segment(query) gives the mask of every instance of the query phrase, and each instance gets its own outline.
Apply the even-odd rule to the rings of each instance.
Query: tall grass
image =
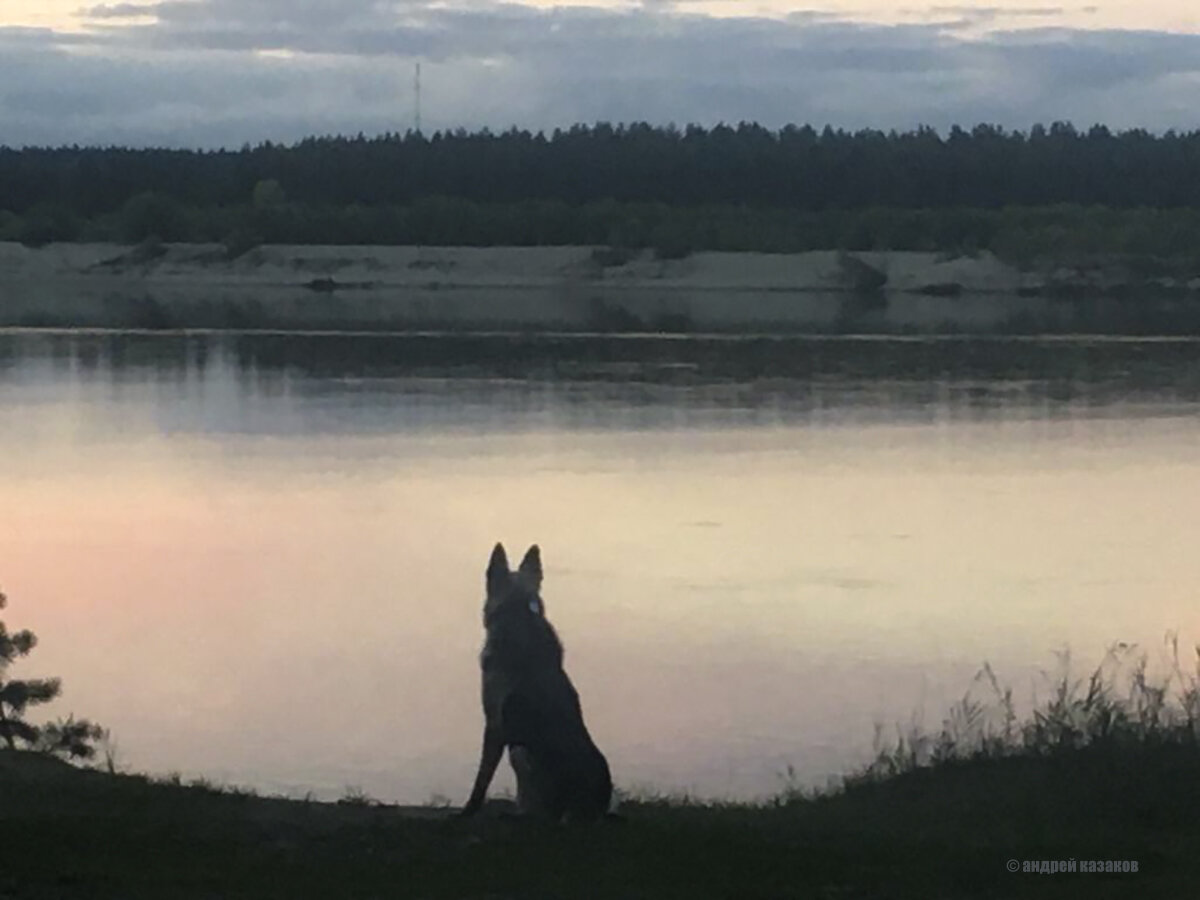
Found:
[[[1166,636],[1167,664],[1162,674],[1151,674],[1148,654],[1131,643],[1112,644],[1097,667],[1084,677],[1074,676],[1069,651],[1058,653],[1058,672],[1042,674],[1049,690],[1040,698],[1035,694],[1029,713],[1018,714],[1011,687],[1003,686],[990,664],[985,663],[962,698],[951,707],[938,730],[932,732],[917,725],[898,730],[895,739],[885,740],[883,727],[876,727],[875,757],[867,766],[843,779],[847,789],[878,782],[913,771],[975,760],[1047,757],[1081,751],[1123,751],[1168,746],[1200,748],[1200,646],[1194,647],[1195,657],[1190,671],[1181,663],[1177,634]]]

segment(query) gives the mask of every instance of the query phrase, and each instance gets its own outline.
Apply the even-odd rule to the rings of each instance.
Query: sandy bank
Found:
[[[894,252],[844,254],[830,251],[788,255],[745,253],[698,253],[682,260],[657,260],[649,253],[631,255],[590,248],[468,248],[312,246],[262,246],[232,260],[220,245],[176,245],[134,248],[99,244],[56,244],[37,249],[0,242],[0,326],[436,329],[490,329],[714,331],[826,331],[907,332],[1016,330],[1070,330],[1073,310],[1045,296],[1053,276],[1022,272],[985,253],[970,257]]]

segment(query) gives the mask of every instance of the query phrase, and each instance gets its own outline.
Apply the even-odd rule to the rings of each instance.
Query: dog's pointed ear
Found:
[[[509,576],[509,565],[505,549],[501,543],[497,543],[492,552],[487,570],[487,580],[489,584],[497,583]]]
[[[543,573],[539,547],[535,544],[529,548],[519,567],[519,572],[540,588],[543,576]]]

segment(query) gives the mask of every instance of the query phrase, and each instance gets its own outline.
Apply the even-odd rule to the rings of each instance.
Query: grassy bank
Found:
[[[1145,666],[1114,654],[1088,679],[1063,678],[1028,718],[1018,723],[1009,693],[983,672],[984,701],[968,695],[949,714],[939,732],[908,734],[881,750],[875,763],[834,791],[814,796],[792,791],[759,806],[648,799],[626,802],[623,819],[590,826],[547,826],[506,817],[493,810],[478,820],[458,820],[450,809],[387,807],[356,796],[335,804],[258,797],[251,793],[77,769],[35,754],[0,753],[0,897],[607,897],[752,898],[783,897],[1173,897],[1190,895],[1200,875],[1200,754],[1196,739],[1196,680],[1178,672],[1159,684],[1147,679]],[[1090,872],[1093,862],[1111,860],[1138,871]]]
[[[1187,896],[1200,876],[1200,762],[1194,752],[1167,746],[1120,754],[1089,750],[1066,757],[978,760],[850,788],[837,796],[761,807],[648,802],[626,804],[626,821],[589,827],[548,827],[492,816],[464,822],[443,811],[274,800],[80,770],[27,754],[0,754],[0,896],[39,897],[704,897],[834,897]],[[1008,860],[1137,860],[1136,874],[1012,874],[1005,868]]]

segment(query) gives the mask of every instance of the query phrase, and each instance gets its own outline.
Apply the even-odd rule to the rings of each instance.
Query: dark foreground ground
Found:
[[[1085,751],[1052,758],[970,762],[910,773],[821,799],[789,801],[766,807],[708,806],[661,802],[628,803],[623,822],[554,827],[491,815],[472,821],[456,820],[450,811],[281,800],[84,771],[31,754],[0,752],[0,898],[412,897],[417,898],[741,898],[1176,897],[1195,896],[1200,884],[1200,762],[1194,748],[1160,748],[1126,753]],[[1013,874],[1008,862],[1109,860],[1138,861],[1136,874]]]

